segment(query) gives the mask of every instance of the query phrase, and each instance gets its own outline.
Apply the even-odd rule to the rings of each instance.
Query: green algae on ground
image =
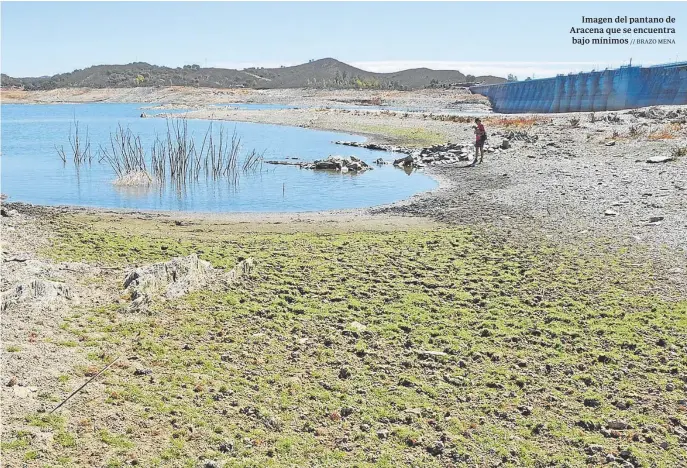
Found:
[[[542,245],[521,246],[464,228],[335,234],[204,234],[178,230],[126,233],[125,226],[101,231],[65,221],[50,254],[55,258],[118,266],[155,262],[195,252],[218,268],[231,268],[240,258],[255,257],[257,268],[233,289],[204,290],[173,302],[155,304],[149,315],[126,314],[116,304],[76,312],[66,325],[97,367],[118,354],[136,358],[110,370],[97,405],[81,409],[100,431],[73,431],[79,421],[45,420],[39,416],[30,421],[74,436],[45,453],[20,437],[10,450],[53,463],[59,458],[116,466],[135,460],[139,466],[197,466],[198,460],[213,459],[231,466],[495,466],[580,466],[603,463],[607,454],[624,457],[638,466],[681,466],[687,459],[684,441],[685,411],[680,412],[687,369],[687,301],[671,302],[653,294],[650,267],[637,267],[622,255]],[[118,426],[108,428],[103,413],[117,412]],[[612,420],[626,422],[628,429],[604,429]],[[137,368],[150,369],[151,374],[133,375]],[[89,460],[83,448],[98,448]],[[103,339],[88,339],[94,332]]]

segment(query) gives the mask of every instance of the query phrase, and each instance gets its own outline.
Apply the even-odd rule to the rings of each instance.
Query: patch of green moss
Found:
[[[656,391],[670,383],[681,389],[687,360],[671,355],[671,346],[686,342],[687,301],[670,301],[655,293],[651,266],[639,266],[624,252],[611,253],[602,245],[561,247],[545,244],[520,245],[465,228],[334,234],[245,234],[228,231],[203,237],[187,230],[171,230],[167,236],[125,233],[125,227],[98,231],[67,219],[61,226],[52,254],[56,258],[122,266],[160,261],[194,252],[218,268],[232,268],[240,258],[256,258],[254,272],[234,286],[201,290],[173,302],[155,302],[148,314],[123,313],[116,305],[78,312],[69,321],[68,331],[77,335],[96,333],[103,339],[89,341],[87,352],[100,363],[113,347],[151,370],[151,375],[135,376],[130,368],[112,367],[105,382],[104,404],[125,418],[126,437],[100,431],[103,464],[122,449],[140,450],[143,466],[192,462],[204,457],[231,463],[239,459],[250,466],[311,465],[326,466],[445,465],[577,466],[587,464],[586,444],[602,445],[605,454],[617,450],[617,440],[584,428],[580,421],[601,425],[612,419],[625,419],[634,429],[623,433],[623,442],[644,465],[678,466],[685,452],[672,439],[667,451],[659,447],[660,432],[650,442],[643,433],[665,426],[675,402],[670,392]],[[585,400],[598,399],[601,405],[585,405]]]

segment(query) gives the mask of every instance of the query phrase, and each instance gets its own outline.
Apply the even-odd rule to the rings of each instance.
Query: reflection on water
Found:
[[[390,165],[380,166],[361,174],[306,170],[291,166],[263,166],[261,171],[242,175],[236,182],[199,180],[182,186],[169,183],[146,187],[118,187],[112,184],[115,176],[110,166],[97,163],[98,157],[94,156],[92,166],[85,165],[77,172],[71,160],[64,164],[57,155],[55,145],[69,148],[68,138],[70,126],[75,116],[84,132],[87,127],[93,151],[110,143],[109,135],[120,124],[140,136],[143,148],[148,152],[157,135],[166,135],[165,119],[140,119],[141,107],[135,104],[81,104],[77,105],[2,105],[2,191],[16,201],[55,205],[73,205],[138,209],[216,211],[306,211],[353,208],[390,203],[433,188],[437,185],[435,181],[421,173],[411,173],[410,177]],[[364,141],[358,136],[290,127],[225,121],[226,131],[236,131],[241,138],[244,153],[254,149],[265,152],[265,160],[284,160],[297,158],[302,161],[312,161],[334,155],[356,156],[369,164],[379,157],[379,152],[359,148],[338,146],[330,142],[338,140]],[[208,127],[208,121],[189,120],[188,129],[199,147]],[[401,156],[391,154],[384,156],[393,159]]]
[[[114,185],[114,189],[122,196],[129,198],[144,198],[150,196],[154,192],[162,193],[162,186],[160,185],[149,184],[149,185],[128,186],[126,185]]]

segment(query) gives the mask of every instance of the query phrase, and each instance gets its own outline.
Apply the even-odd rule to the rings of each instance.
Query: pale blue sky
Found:
[[[38,76],[66,72],[96,64],[118,64],[140,61],[175,67],[195,63],[205,66],[232,67],[292,65],[323,57],[333,57],[371,71],[388,71],[421,66],[458,69],[466,73],[504,75],[513,72],[521,78],[534,74],[537,78],[563,72],[588,70],[626,63],[631,57],[634,63],[650,64],[687,59],[687,4],[683,2],[481,2],[349,2],[298,3],[284,2],[3,2],[1,6],[1,72],[14,76]],[[652,35],[643,37],[674,37],[676,45],[573,45],[569,31],[572,26],[581,26],[582,15],[589,17],[644,16],[677,17],[675,36]]]

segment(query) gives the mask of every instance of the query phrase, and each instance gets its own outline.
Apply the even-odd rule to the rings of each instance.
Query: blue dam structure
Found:
[[[648,67],[634,66],[624,66],[616,69],[555,76],[557,77],[489,85],[470,86],[471,93],[487,96],[495,113],[548,113],[609,111],[657,105],[687,105],[687,62],[681,62]]]

